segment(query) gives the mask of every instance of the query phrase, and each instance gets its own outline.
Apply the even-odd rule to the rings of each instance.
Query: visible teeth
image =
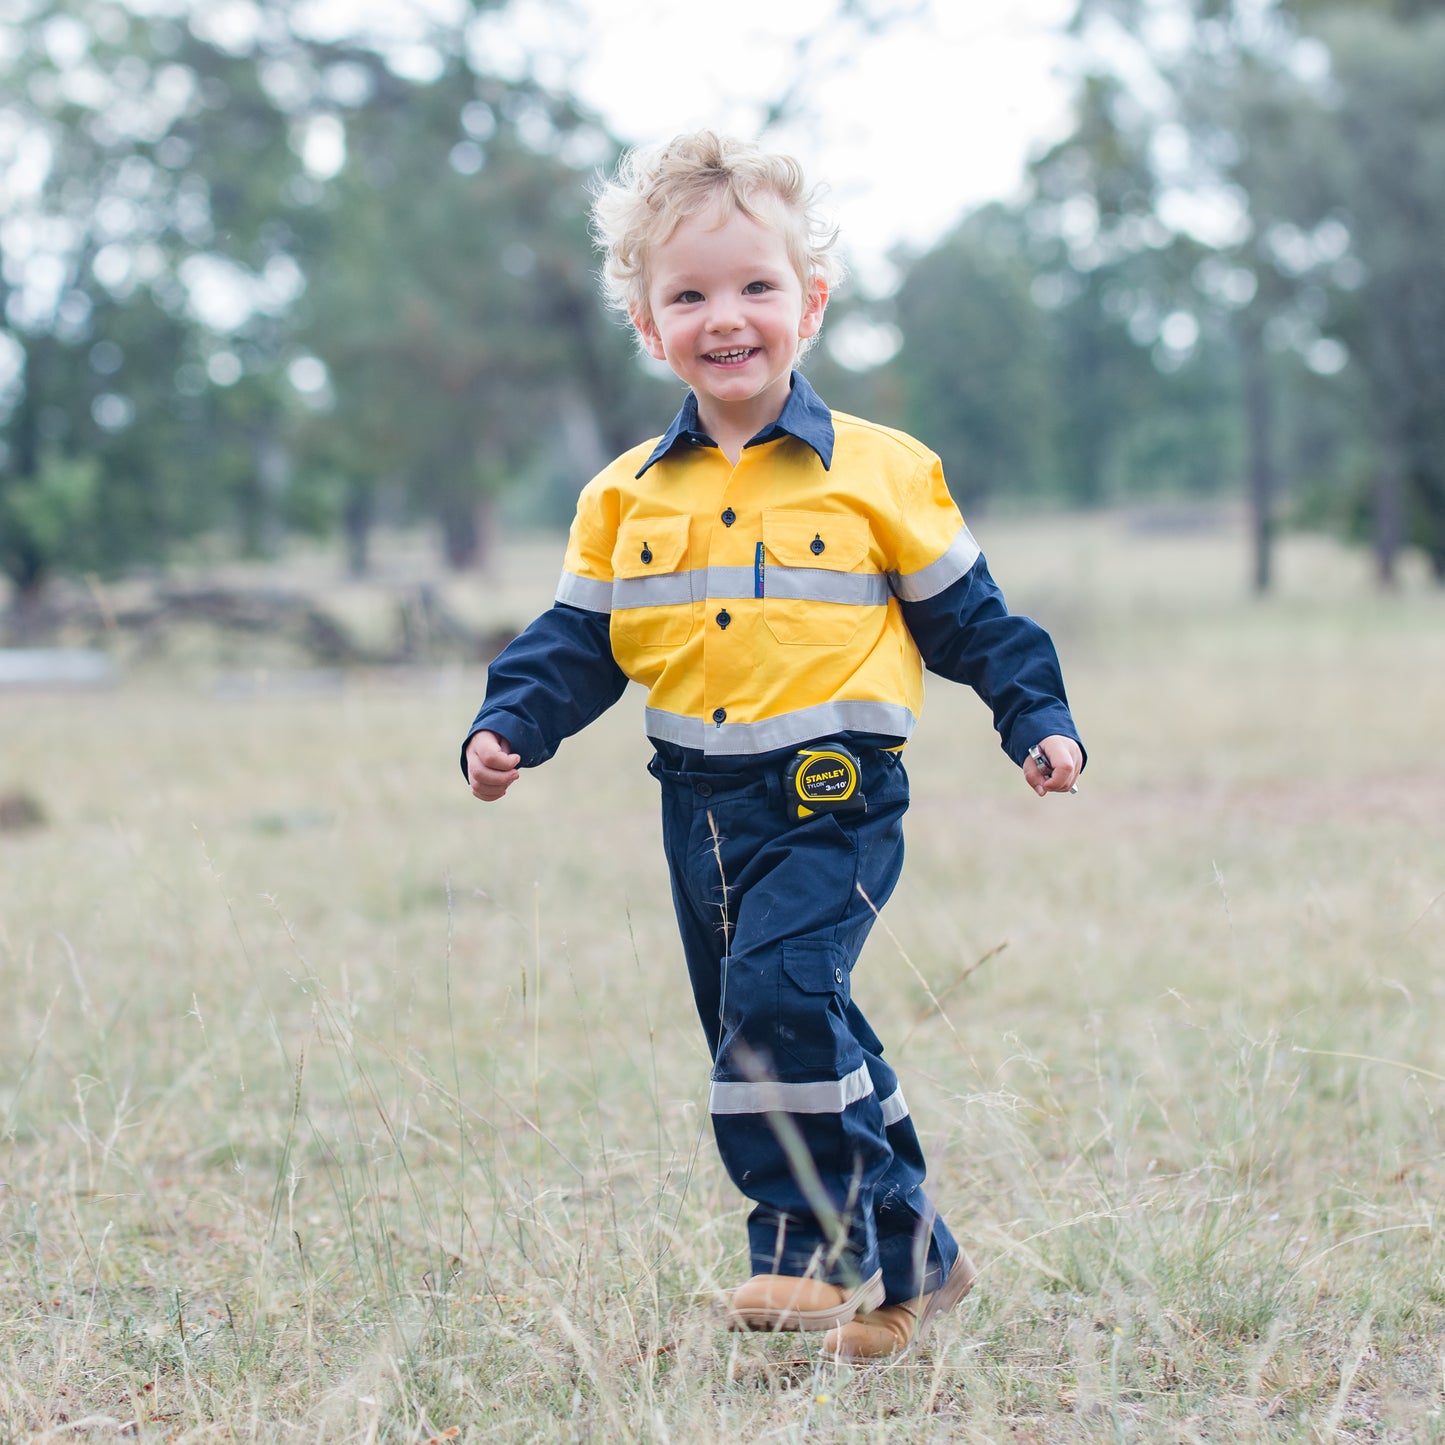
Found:
[[[709,353],[709,359],[721,362],[729,362],[744,359],[752,353],[753,348],[743,348],[723,352]]]

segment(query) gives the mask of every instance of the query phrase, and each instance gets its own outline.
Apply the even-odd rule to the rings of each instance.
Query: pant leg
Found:
[[[863,780],[871,804],[867,815],[820,816],[794,826],[783,817],[776,786],[685,780],[653,768],[663,783],[664,833],[678,918],[698,1012],[716,1065],[710,1105],[720,1154],[737,1187],[756,1204],[748,1224],[754,1272],[816,1275],[845,1282],[882,1266],[889,1300],[910,1298],[942,1281],[958,1249],[922,1190],[925,1162],[900,1092],[875,1034],[851,998],[851,971],[874,920],[901,873],[906,776],[897,758],[870,753]],[[842,1237],[829,1228],[829,1212],[844,1225]]]
[[[882,1057],[882,1046],[860,1013],[853,1022],[853,1031],[862,1043],[882,1115],[891,1156],[890,1165],[874,1192],[874,1214],[887,1303],[901,1303],[937,1289],[947,1279],[960,1250],[948,1227],[924,1188],[927,1170],[923,1151],[895,1070]]]

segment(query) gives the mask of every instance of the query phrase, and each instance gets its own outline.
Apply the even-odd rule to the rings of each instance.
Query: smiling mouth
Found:
[[[745,361],[758,352],[758,348],[737,348],[705,354],[707,361],[720,364],[735,364]]]

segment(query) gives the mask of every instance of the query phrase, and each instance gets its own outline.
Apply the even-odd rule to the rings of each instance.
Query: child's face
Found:
[[[701,420],[761,427],[777,417],[786,401],[800,341],[818,332],[828,295],[826,282],[818,277],[805,288],[792,264],[782,232],[732,209],[724,214],[714,211],[685,219],[673,234],[649,253],[648,315],[632,316],[649,354],[667,364],[697,395]]]

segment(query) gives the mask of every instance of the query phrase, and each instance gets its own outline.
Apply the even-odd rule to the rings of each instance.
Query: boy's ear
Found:
[[[799,339],[807,339],[816,335],[821,326],[829,297],[829,289],[826,279],[820,276],[814,276],[809,283],[804,293],[804,304],[799,326]]]
[[[631,307],[629,311],[630,318],[648,355],[659,361],[665,361],[666,357],[660,336],[650,314],[639,307]]]

